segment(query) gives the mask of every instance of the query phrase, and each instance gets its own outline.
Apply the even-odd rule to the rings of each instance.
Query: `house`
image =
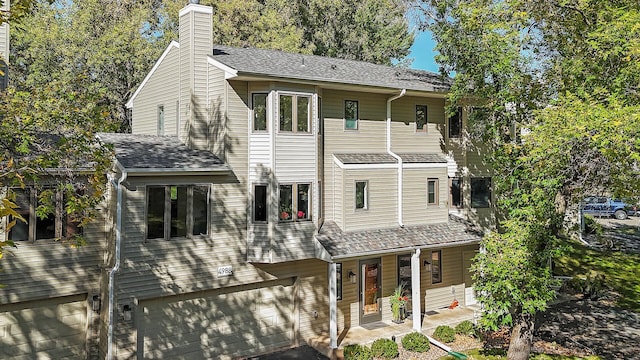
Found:
[[[449,306],[456,299],[463,307],[474,303],[469,267],[485,226],[491,226],[491,174],[465,136],[466,114],[461,110],[452,117],[445,116],[447,81],[432,73],[345,60],[267,50],[212,45],[212,8],[190,3],[180,11],[179,41],[171,42],[127,104],[133,112],[132,134],[98,134],[99,140],[114,147],[115,157],[102,219],[85,229],[90,245],[73,251],[35,236],[24,240],[15,255],[2,260],[0,299],[0,358],[21,356],[110,358],[240,358],[329,337],[331,350],[338,348],[341,336],[351,328],[374,322],[391,320],[389,296],[400,283],[410,292],[414,328],[420,331],[422,313]]]

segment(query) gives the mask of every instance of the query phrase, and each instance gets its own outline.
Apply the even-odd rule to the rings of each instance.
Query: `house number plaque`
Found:
[[[230,264],[229,266],[222,266],[217,268],[217,273],[218,277],[220,277],[231,276],[233,273],[233,268]]]

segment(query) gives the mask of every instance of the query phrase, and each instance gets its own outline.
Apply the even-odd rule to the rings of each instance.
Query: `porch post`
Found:
[[[421,272],[420,255],[421,251],[420,249],[416,249],[414,254],[412,254],[411,263],[411,270],[412,292],[411,296],[412,304],[413,326],[413,330],[417,332],[421,332],[421,301],[420,276]]]
[[[338,347],[337,344],[337,294],[336,263],[332,262],[329,265],[329,269],[328,274],[329,282],[329,318],[330,322],[329,326],[330,344],[330,349],[335,349]]]

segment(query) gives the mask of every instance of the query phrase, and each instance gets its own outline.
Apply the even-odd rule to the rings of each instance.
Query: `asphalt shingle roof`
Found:
[[[396,153],[400,157],[404,163],[447,163],[446,158],[439,154],[410,153]]]
[[[132,134],[108,133],[99,133],[97,136],[102,142],[113,145],[118,162],[127,170],[132,169],[145,169],[161,171],[211,171],[228,169],[227,165],[210,151],[191,149],[179,141],[178,137],[166,136],[159,136]]]
[[[387,153],[372,153],[346,154],[339,153],[333,155],[344,164],[376,164],[395,163],[397,162],[395,158]]]
[[[332,257],[358,256],[364,254],[375,252],[377,253],[392,252],[399,249],[436,247],[477,243],[481,240],[482,233],[460,218],[450,215],[448,222],[441,224],[399,227],[360,231],[344,232],[332,221],[325,222],[316,237],[319,242]]]
[[[262,75],[283,78],[380,87],[435,92],[447,92],[450,86],[450,82],[438,74],[427,71],[373,64],[361,61],[349,60],[319,56],[289,53],[281,51],[251,48],[238,48],[219,45],[215,44],[211,58],[241,73],[252,75]]]

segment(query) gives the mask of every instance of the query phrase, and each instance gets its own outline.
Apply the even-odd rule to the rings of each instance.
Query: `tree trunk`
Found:
[[[516,320],[511,335],[510,343],[507,355],[507,359],[512,360],[527,360],[530,355],[533,337],[534,325],[534,317],[531,315],[520,315]]]

